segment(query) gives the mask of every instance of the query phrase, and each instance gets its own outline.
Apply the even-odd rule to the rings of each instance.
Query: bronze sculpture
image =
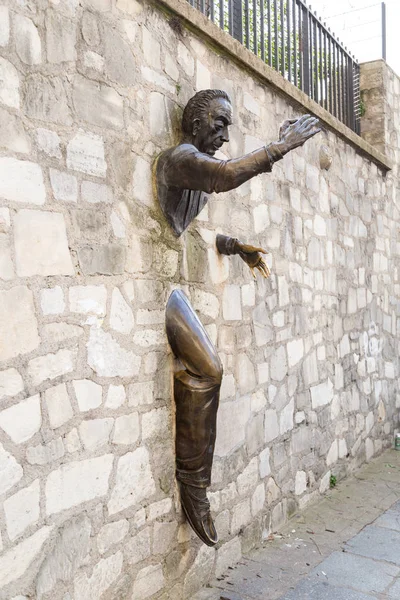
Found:
[[[240,158],[225,161],[214,158],[215,153],[229,138],[228,129],[232,122],[232,107],[228,94],[219,90],[203,90],[190,99],[183,113],[182,126],[184,137],[181,144],[162,153],[156,163],[157,194],[163,213],[176,235],[180,236],[207,203],[209,193],[227,191],[235,188],[258,174],[271,171],[274,163],[282,159],[287,152],[302,145],[320,130],[317,119],[309,115],[283,122],[279,134],[279,140]],[[174,395],[176,406],[176,474],[180,489],[182,507],[191,526],[203,542],[211,546],[217,544],[218,538],[211,516],[206,490],[210,483],[216,432],[216,421],[222,377],[222,367],[215,348],[187,299],[181,291],[175,290],[170,296],[166,310],[166,329],[170,346],[185,368],[174,374]],[[255,268],[265,277],[269,276],[270,270],[262,257],[263,249],[244,244],[235,238],[218,235],[216,241],[218,252],[228,255],[238,254],[250,268],[255,278]]]

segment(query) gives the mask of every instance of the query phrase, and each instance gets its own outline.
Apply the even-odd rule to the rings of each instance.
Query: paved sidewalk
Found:
[[[400,600],[400,452],[389,450],[360,469],[355,475],[344,480],[320,501],[294,516],[291,520],[273,540],[264,543],[263,547],[251,553],[210,587],[205,588],[192,600],[372,600]]]

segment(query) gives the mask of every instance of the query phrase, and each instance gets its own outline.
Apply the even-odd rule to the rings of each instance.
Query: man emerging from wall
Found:
[[[186,105],[182,120],[183,140],[181,144],[162,153],[158,158],[156,169],[158,199],[165,216],[176,235],[180,236],[208,202],[207,194],[228,191],[236,188],[256,175],[271,171],[274,164],[291,150],[303,145],[307,140],[320,131],[317,119],[309,115],[286,121],[281,127],[278,140],[238,159],[222,160],[214,158],[214,154],[229,138],[229,127],[232,123],[232,106],[227,93],[219,90],[205,90],[196,94]],[[211,546],[217,544],[218,538],[211,515],[206,489],[210,484],[216,433],[216,423],[222,374],[222,366],[215,348],[185,295],[177,289],[170,296],[166,311],[166,325],[168,340],[175,355],[185,368],[174,374],[174,394],[176,406],[176,474],[180,489],[182,507],[192,528],[204,543]],[[249,266],[255,278],[255,268],[266,278],[270,275],[269,269],[261,255],[265,250],[241,242],[235,238],[218,235],[216,241],[218,252],[228,255],[238,254]]]

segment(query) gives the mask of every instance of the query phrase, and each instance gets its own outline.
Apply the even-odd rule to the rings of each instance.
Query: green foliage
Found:
[[[334,488],[336,486],[337,482],[337,477],[335,475],[331,475],[330,478],[330,488]]]
[[[361,94],[360,101],[360,117],[363,117],[365,115],[366,111],[366,106],[362,95]]]

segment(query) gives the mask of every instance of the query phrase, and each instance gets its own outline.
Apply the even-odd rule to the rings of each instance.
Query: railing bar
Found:
[[[285,30],[284,7],[284,0],[280,0],[280,57],[281,75],[285,76],[286,67],[285,52]]]
[[[272,34],[271,21],[272,23],[271,16],[271,0],[267,0],[267,11],[268,33],[268,63],[271,67],[272,65]]]
[[[315,19],[311,14],[311,18],[313,22],[313,50],[314,84],[314,99],[318,104],[319,100],[318,77],[318,49],[317,28],[317,24]]]
[[[320,102],[321,106],[324,106],[324,81],[323,58],[323,54],[322,31],[322,27],[319,23],[318,25],[319,33],[319,68],[320,90]]]
[[[219,0],[219,25],[221,29],[224,29],[224,1],[226,0]]]
[[[338,114],[337,107],[337,88],[336,67],[336,48],[334,42],[332,45],[333,71],[332,83],[333,91],[333,113],[336,118]]]
[[[257,0],[253,0],[253,51],[255,55],[258,55],[258,49],[257,28]]]
[[[277,71],[279,71],[279,36],[278,15],[278,0],[274,0],[274,24],[275,52],[275,62],[274,66]]]
[[[260,5],[260,42],[261,58],[265,63],[265,25],[264,4],[264,0],[261,0]]]
[[[249,7],[249,0],[245,0],[245,18],[246,38],[246,46],[249,50],[250,46],[250,28]]]
[[[294,85],[298,88],[298,53],[297,34],[296,27],[297,23],[296,14],[296,0],[292,0],[293,6],[292,4],[293,26],[293,52],[294,74],[293,72],[294,78]]]
[[[338,73],[338,117],[343,123],[343,114],[342,93],[342,88],[341,69],[341,65],[340,48],[341,47],[337,46],[337,57],[338,69],[337,67]]]
[[[215,10],[214,1],[216,0],[209,0],[210,2],[210,18],[212,22],[215,22]]]
[[[328,62],[327,45],[327,39],[326,30],[324,30],[324,52],[323,50],[324,56],[324,70],[325,92],[325,101],[324,105],[326,110],[330,110],[328,108],[328,67],[327,60]]]
[[[343,90],[343,94],[344,116],[344,121],[347,126],[349,123],[349,99],[348,94],[347,69],[347,64],[346,57],[342,51],[342,70]]]
[[[287,45],[286,43],[287,51],[287,69],[288,79],[290,83],[292,81],[291,64],[292,66],[291,53],[291,17],[290,19],[291,13],[291,5],[290,0],[286,0],[286,17]]]

